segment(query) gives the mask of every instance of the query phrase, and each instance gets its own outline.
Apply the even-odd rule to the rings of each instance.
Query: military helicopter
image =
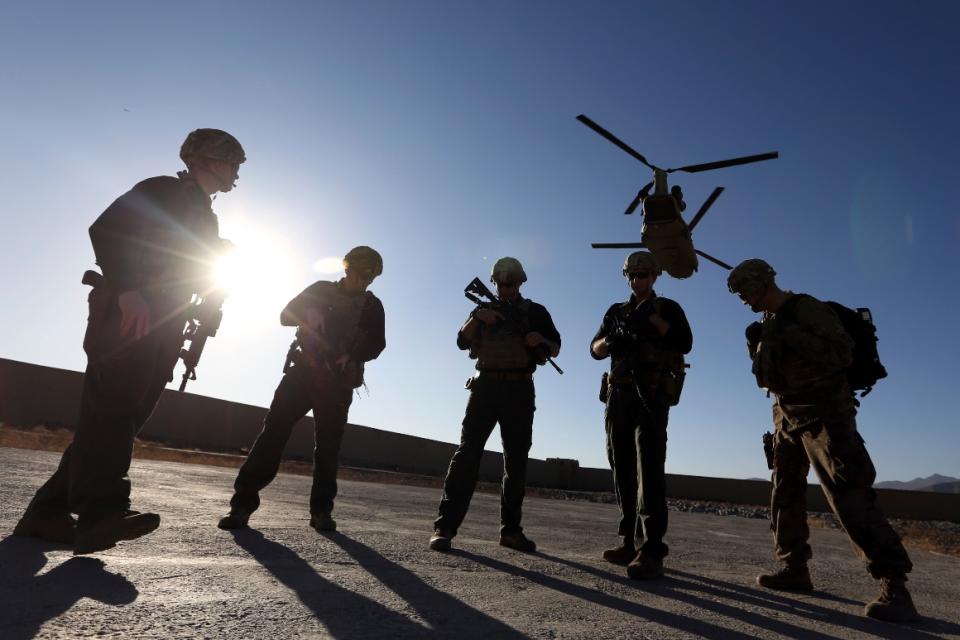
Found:
[[[733,267],[693,247],[691,232],[696,226],[723,191],[724,187],[716,187],[688,225],[681,216],[686,207],[681,189],[677,184],[668,189],[667,174],[677,171],[693,173],[779,158],[778,152],[773,152],[669,169],[662,169],[652,164],[643,156],[585,115],[581,114],[576,118],[581,122],[654,171],[653,180],[642,187],[625,211],[625,215],[630,215],[642,204],[643,225],[641,232],[641,243],[592,243],[592,248],[647,248],[653,253],[665,271],[675,278],[688,278],[698,269],[698,255],[728,270]]]

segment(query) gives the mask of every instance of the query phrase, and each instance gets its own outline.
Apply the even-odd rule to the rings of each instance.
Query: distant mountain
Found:
[[[955,478],[938,474],[934,474],[926,478],[916,478],[908,482],[896,481],[888,481],[876,483],[875,488],[904,490],[927,491],[949,493],[960,493],[960,478]]]

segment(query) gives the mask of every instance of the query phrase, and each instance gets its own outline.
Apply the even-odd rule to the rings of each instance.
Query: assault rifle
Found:
[[[208,337],[215,337],[223,318],[222,307],[228,294],[222,289],[216,288],[205,296],[195,295],[188,308],[188,324],[183,333],[183,339],[190,342],[189,347],[181,349],[179,357],[183,360],[186,369],[181,380],[179,391],[184,391],[188,380],[196,380],[196,370]]]
[[[478,307],[495,311],[501,314],[507,323],[520,333],[525,335],[529,328],[523,326],[510,310],[499,300],[479,278],[474,278],[464,289],[465,297],[475,303]],[[541,354],[552,367],[560,374],[564,373],[548,353]]]

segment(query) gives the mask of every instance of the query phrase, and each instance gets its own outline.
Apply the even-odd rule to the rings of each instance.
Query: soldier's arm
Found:
[[[281,313],[280,320],[282,326],[307,326],[307,309],[313,309],[317,310],[322,306],[323,294],[323,287],[328,284],[322,281],[318,281],[305,289],[288,303]]]
[[[685,314],[679,304],[671,300],[666,300],[662,303],[659,315],[667,325],[666,331],[661,332],[662,337],[671,349],[683,354],[689,353],[692,349],[693,335]]]
[[[838,367],[845,367],[851,365],[853,341],[846,333],[840,321],[828,305],[813,298],[805,297],[796,302],[792,311],[793,322],[788,323],[783,332],[783,342],[792,349],[808,357],[822,360],[833,364]]]
[[[365,362],[375,359],[385,348],[385,316],[383,306],[379,299],[372,297],[365,307],[359,322],[360,328],[360,338],[350,354],[351,359],[357,362]]]
[[[457,338],[457,345],[460,350],[466,350],[470,349],[472,345],[480,326],[480,321],[475,316],[473,311],[458,331]]]
[[[113,202],[88,229],[97,262],[112,289],[119,293],[142,289],[148,264],[156,261],[156,255],[167,244],[163,232],[164,223],[170,224],[165,218],[171,206],[166,180],[153,179],[139,184]]]
[[[590,343],[590,356],[597,360],[602,360],[609,356],[610,352],[610,346],[606,338],[609,334],[612,326],[612,314],[619,305],[612,305],[605,314],[598,330]]]
[[[550,314],[544,306],[537,304],[534,308],[535,313],[533,315],[532,321],[533,330],[540,334],[544,340],[550,357],[557,357],[560,351],[561,345],[561,337],[554,323]]]

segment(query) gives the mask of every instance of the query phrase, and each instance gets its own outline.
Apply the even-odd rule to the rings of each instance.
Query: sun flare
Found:
[[[221,257],[214,266],[214,274],[218,285],[229,293],[224,308],[225,314],[224,327],[233,326],[249,330],[275,326],[278,321],[280,312],[289,299],[298,292],[304,274],[298,274],[292,248],[280,237],[267,228],[246,224],[230,231],[229,236],[235,247]]]

